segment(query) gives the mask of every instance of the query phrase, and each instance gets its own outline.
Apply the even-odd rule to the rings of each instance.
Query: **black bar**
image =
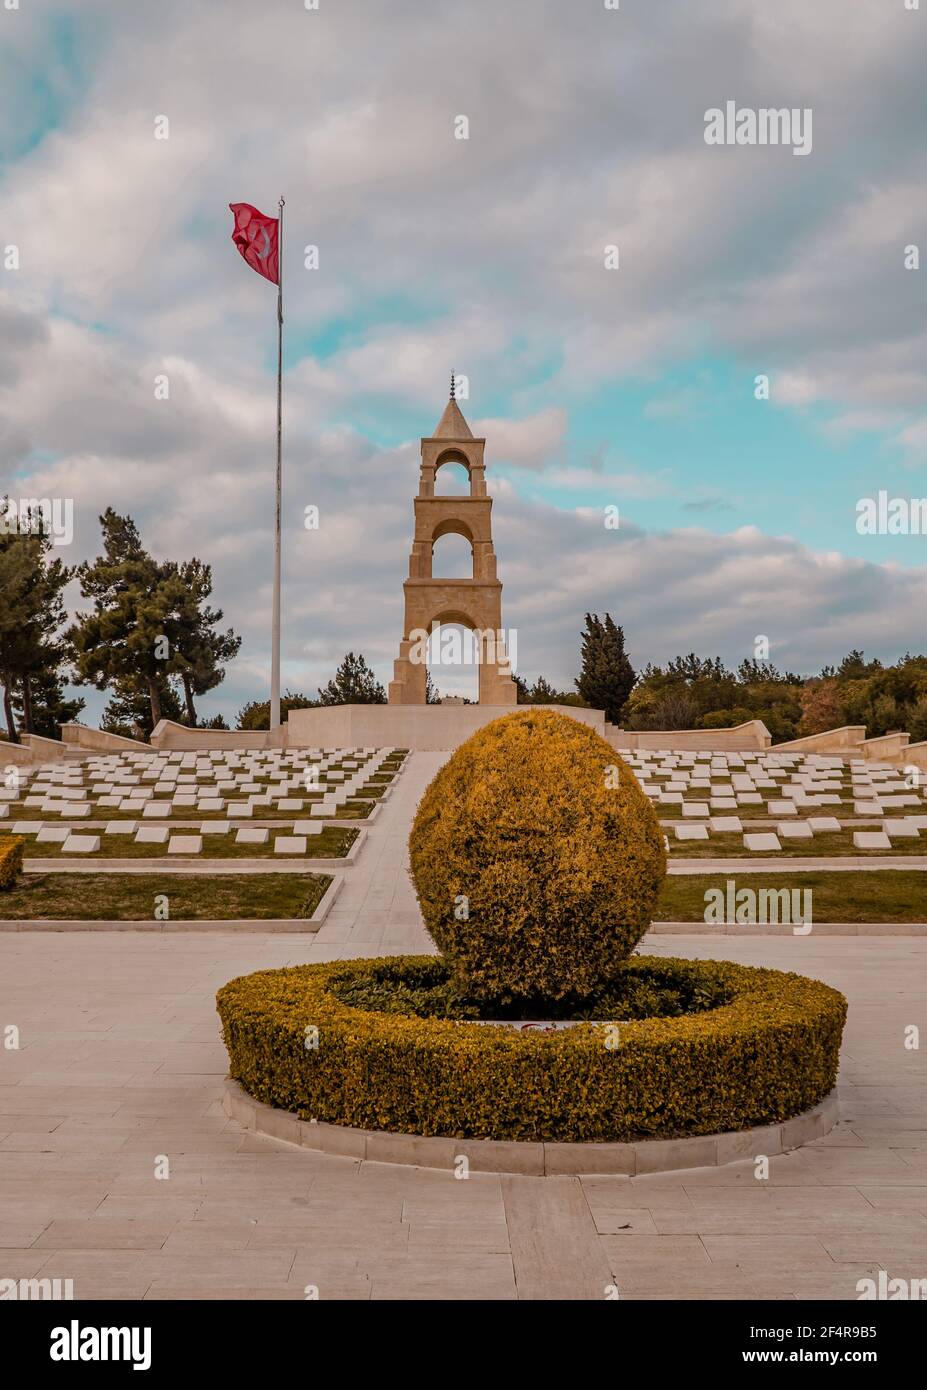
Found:
[[[924,1311],[900,1300],[867,1302],[799,1301],[778,1302],[601,1300],[601,1304],[529,1302],[445,1303],[413,1301],[242,1301],[164,1302],[2,1302],[0,1324],[7,1371],[44,1371],[64,1380],[82,1372],[132,1374],[135,1357],[147,1381],[195,1371],[230,1375],[237,1384],[247,1375],[260,1376],[264,1388],[273,1377],[289,1385],[323,1374],[345,1383],[374,1372],[393,1378],[430,1364],[440,1380],[492,1373],[494,1381],[511,1365],[522,1383],[533,1373],[586,1379],[604,1359],[622,1380],[634,1365],[663,1380],[667,1370],[697,1375],[723,1370],[751,1372],[754,1367],[806,1367],[838,1372],[861,1366],[879,1374],[917,1364],[923,1349]],[[101,1328],[126,1329],[116,1343],[125,1356],[119,1360],[53,1360],[50,1349],[95,1349]],[[480,1358],[480,1347],[492,1360],[466,1369],[467,1352]]]

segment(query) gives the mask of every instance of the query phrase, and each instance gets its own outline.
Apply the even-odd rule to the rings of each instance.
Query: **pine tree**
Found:
[[[621,715],[635,682],[635,672],[625,652],[623,629],[615,624],[607,611],[603,621],[595,614],[586,613],[586,629],[582,635],[582,658],[581,675],[575,682],[578,692],[588,707],[604,710],[607,721],[616,724],[620,722]]]
[[[154,728],[152,704],[149,690],[139,689],[135,681],[117,682],[110,687],[111,697],[104,710],[100,725],[101,730],[130,738],[148,740]],[[156,680],[159,717],[180,722],[182,714],[182,707],[177,689],[170,679],[162,675]]]
[[[542,674],[535,681],[530,693],[532,703],[539,704],[552,704],[557,703],[557,692]]]
[[[211,567],[196,558],[180,564],[170,560],[157,561],[143,548],[135,522],[108,509],[101,518],[105,554],[78,568],[83,596],[94,600],[94,612],[79,615],[71,632],[79,678],[102,689],[113,688],[114,700],[106,712],[110,727],[126,722],[149,731],[163,718],[179,719],[184,715],[171,683],[174,678],[183,686],[187,723],[196,726],[194,697],[214,688],[225,678],[224,663],[236,656],[242,640],[230,629],[223,634],[215,629],[224,614],[207,606],[212,590]],[[138,699],[148,700],[150,711],[144,717]]]
[[[48,668],[31,674],[29,684],[32,728],[25,731],[35,733],[43,737],[60,739],[60,725],[74,721],[85,707],[83,698],[67,699],[64,693],[64,681],[59,670]],[[13,707],[16,715],[24,720],[24,703],[21,690],[13,695]]]
[[[43,729],[47,727],[47,709],[36,709],[37,692],[60,691],[59,669],[70,655],[70,645],[62,630],[66,617],[62,594],[75,571],[58,558],[51,558],[53,542],[39,515],[20,517],[17,528],[0,530],[0,678],[4,687],[4,705],[9,739],[18,741],[13,710],[20,712],[24,732],[38,733],[37,712],[41,715]],[[63,712],[82,707],[83,702],[62,705]]]
[[[243,640],[229,628],[224,634],[214,630],[223,617],[222,609],[212,610],[206,603],[212,592],[211,566],[194,558],[178,567],[186,597],[178,617],[174,634],[179,662],[178,674],[183,687],[187,722],[192,728],[198,725],[193,695],[203,695],[220,684],[225,675],[224,664],[235,658]]]
[[[25,634],[30,618],[27,602],[30,575],[34,567],[34,560],[16,532],[0,531],[0,680],[3,684],[5,721],[9,740],[14,743],[19,741],[13,710],[13,697],[18,668],[25,641]]]
[[[238,730],[270,730],[270,700],[260,702],[254,701],[246,703],[239,712],[236,726]],[[281,720],[283,721],[290,710],[317,707],[320,702],[300,694],[287,690],[281,698]]]
[[[101,690],[114,687],[120,706],[140,695],[148,698],[152,728],[163,718],[162,700],[167,679],[181,668],[177,647],[178,617],[187,599],[176,565],[158,563],[143,547],[134,522],[109,508],[100,519],[103,531],[104,554],[78,567],[82,595],[95,601],[92,613],[79,614],[70,632],[76,656],[75,664],[80,683],[91,683]]]
[[[362,655],[349,652],[342,661],[334,677],[324,689],[319,688],[320,704],[327,705],[356,703],[365,704],[386,704],[386,696],[382,686],[377,680]]]
[[[518,704],[547,704],[578,703],[579,698],[577,694],[557,691],[543,675],[538,676],[530,687],[524,679],[516,675],[514,679],[516,684]]]
[[[836,671],[837,678],[841,680],[860,679],[870,676],[882,670],[882,663],[876,659],[871,662],[866,662],[864,652],[858,649],[854,649],[844,657]]]

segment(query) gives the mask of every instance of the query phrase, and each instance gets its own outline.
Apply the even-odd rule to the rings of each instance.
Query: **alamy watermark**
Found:
[[[724,888],[710,888],[704,892],[705,907],[703,917],[706,924],[791,925],[794,935],[806,935],[811,932],[813,923],[812,892],[810,888],[754,889],[750,887],[738,888],[735,880],[727,880]]]
[[[496,665],[512,673],[517,671],[517,630],[500,628],[472,629],[433,623],[431,629],[420,628],[412,629],[409,635],[411,646],[408,659],[414,665],[427,665],[430,661],[434,666]]]
[[[0,534],[47,534],[54,545],[68,546],[73,542],[73,498],[0,498]]]
[[[790,145],[794,156],[808,155],[812,149],[812,108],[738,108],[735,100],[727,100],[724,108],[709,108],[704,114],[705,127],[704,140],[707,145]]]
[[[51,1329],[50,1360],[58,1362],[101,1362],[118,1361],[131,1362],[134,1370],[150,1370],[152,1359],[151,1327],[127,1326],[101,1326],[81,1325],[78,1319],[72,1319],[67,1326],[58,1326]]]
[[[879,1269],[877,1280],[870,1277],[861,1278],[856,1284],[859,1301],[927,1301],[927,1278],[890,1278],[884,1269]]]
[[[72,1301],[74,1297],[74,1285],[72,1279],[48,1278],[34,1278],[0,1278],[0,1301]]]
[[[856,502],[856,532],[861,535],[927,535],[927,498],[915,498],[889,497],[888,491],[881,489],[875,498],[862,498]]]

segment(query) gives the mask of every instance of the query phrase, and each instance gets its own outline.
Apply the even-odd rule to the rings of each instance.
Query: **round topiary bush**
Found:
[[[547,710],[529,708],[489,723],[459,747],[430,784],[418,808],[410,837],[410,870],[426,926],[460,988],[481,999],[540,1001],[591,995],[614,978],[650,924],[654,905],[666,870],[664,842],[655,811],[628,767],[604,739],[582,722]]]

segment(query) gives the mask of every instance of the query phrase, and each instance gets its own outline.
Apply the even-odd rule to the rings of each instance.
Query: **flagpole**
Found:
[[[283,323],[282,300],[283,258],[283,212],[285,200],[281,197],[278,204],[278,296],[277,307],[278,329],[277,396],[274,565],[272,625],[272,658],[271,675],[270,730],[280,728],[280,638],[281,616],[281,548],[282,476],[282,331]]]

